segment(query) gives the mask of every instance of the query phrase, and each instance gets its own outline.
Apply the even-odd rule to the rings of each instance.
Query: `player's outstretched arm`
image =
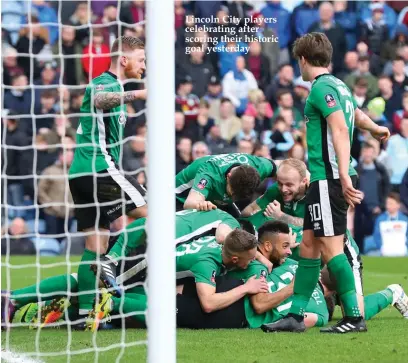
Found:
[[[94,104],[96,108],[102,110],[106,110],[111,109],[118,106],[122,104],[126,104],[132,102],[137,99],[146,99],[147,94],[147,90],[143,89],[145,90],[140,90],[124,92],[100,92],[95,95],[94,100]]]
[[[257,279],[253,276],[244,284],[226,292],[216,293],[216,287],[205,283],[197,283],[196,286],[198,296],[200,300],[200,303],[204,312],[209,313],[228,307],[248,294],[255,294],[268,291],[268,286],[264,279]]]
[[[257,314],[262,314],[280,305],[284,301],[288,298],[293,295],[294,279],[289,285],[288,285],[282,289],[276,292],[272,293],[262,293],[251,296],[250,300],[252,305],[254,309]]]
[[[210,202],[205,200],[205,196],[198,192],[194,190],[191,190],[184,204],[184,209],[196,209],[200,211],[206,211],[214,209],[217,209],[216,205]]]
[[[373,137],[380,141],[387,141],[390,136],[390,130],[386,127],[377,125],[374,121],[372,121],[370,117],[365,114],[364,112],[357,108],[355,111],[355,126],[363,130],[369,131]]]

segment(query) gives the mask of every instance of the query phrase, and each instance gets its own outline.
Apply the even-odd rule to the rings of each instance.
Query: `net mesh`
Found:
[[[3,120],[2,137],[2,256],[2,295],[10,297],[11,291],[32,285],[36,290],[18,297],[29,298],[37,306],[27,304],[19,305],[17,312],[34,311],[33,318],[41,319],[41,306],[47,305],[55,295],[66,296],[74,308],[79,293],[73,289],[86,234],[78,231],[68,181],[69,161],[75,148],[99,145],[99,140],[94,139],[88,144],[75,145],[75,131],[80,132],[80,105],[89,79],[98,74],[112,54],[104,51],[118,35],[144,36],[144,9],[142,4],[139,9],[140,22],[132,23],[123,22],[123,14],[129,11],[128,1],[100,1],[106,5],[99,18],[94,15],[92,7],[97,3],[90,0],[78,2],[48,1],[48,5],[41,2],[3,0],[2,4],[3,30],[7,30],[10,39],[8,44],[3,32],[3,65],[7,65],[17,59],[16,68],[21,68],[22,73],[17,69],[9,81],[2,79]],[[118,313],[111,316],[112,320],[119,320],[118,327],[108,339],[99,339],[96,333],[85,335],[74,330],[77,323],[86,320],[76,318],[74,326],[68,306],[64,310],[64,320],[49,325],[49,329],[39,329],[33,321],[21,320],[3,324],[6,333],[2,337],[2,359],[7,362],[22,361],[60,361],[75,362],[77,356],[90,353],[89,357],[95,361],[121,361],[128,347],[147,344],[144,332],[128,338],[124,322],[133,313],[123,313],[123,298]],[[146,184],[145,164],[145,103],[135,103],[127,106],[128,118],[123,137],[120,142],[121,150],[118,167],[124,175],[133,175],[142,184]],[[67,290],[44,293],[40,290],[43,279],[60,275],[67,275]],[[126,218],[123,204],[122,211],[123,216],[112,224],[111,239],[123,233],[130,220]],[[93,41],[100,33],[104,37],[103,46],[95,47],[91,53],[80,52],[82,45]],[[134,79],[123,85],[126,91],[140,87]],[[141,261],[145,255],[127,256],[126,261]],[[20,12],[21,24],[16,24],[9,19]],[[128,279],[122,262],[119,275],[122,280]],[[69,40],[72,30],[75,36],[74,47]],[[75,10],[71,17],[65,13],[68,9]],[[2,314],[7,307],[2,299]],[[145,284],[137,282],[127,288]],[[105,352],[114,352],[108,359]],[[98,210],[95,227],[100,217]],[[97,200],[95,187],[93,200]],[[96,304],[100,297],[96,293]],[[49,43],[56,37],[54,44]],[[92,114],[94,121],[98,117]]]

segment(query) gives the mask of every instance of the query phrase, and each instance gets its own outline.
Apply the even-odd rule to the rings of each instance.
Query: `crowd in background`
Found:
[[[305,101],[311,89],[311,83],[302,81],[296,61],[291,57],[291,47],[296,38],[310,31],[324,32],[333,44],[334,53],[330,71],[348,85],[360,108],[379,124],[389,127],[393,135],[386,145],[382,145],[363,132],[355,130],[352,152],[353,162],[360,175],[359,189],[365,193],[364,201],[350,215],[350,227],[362,252],[380,254],[386,224],[395,237],[397,232],[407,239],[408,176],[408,1],[338,1],[332,2],[310,1],[183,1],[175,0],[176,101],[175,130],[177,147],[176,167],[177,173],[196,159],[205,155],[232,152],[244,152],[275,159],[291,157],[308,162],[303,113]],[[110,62],[109,48],[118,35],[132,35],[145,39],[145,1],[58,1],[1,1],[3,70],[2,159],[2,227],[14,240],[9,246],[12,253],[31,253],[36,250],[31,239],[23,235],[30,232],[53,235],[58,244],[66,240],[66,231],[75,231],[75,222],[66,175],[72,159],[84,90],[88,82],[108,69]],[[120,165],[124,172],[134,174],[142,185],[146,185],[146,135],[148,131],[144,101],[137,101],[129,105]],[[275,36],[279,42],[250,42],[248,53],[225,51],[225,47],[234,47],[237,42],[213,43],[224,34],[191,33],[188,29],[199,18],[212,18],[220,19],[217,23],[232,26],[223,21],[227,16],[242,18],[253,16],[259,29],[251,35],[260,38]],[[142,85],[127,83],[125,89],[136,89]],[[277,18],[277,23],[264,22],[264,18]],[[206,48],[215,46],[217,50],[207,55]],[[265,188],[274,181],[269,181],[261,187]],[[243,21],[235,29],[244,27]]]

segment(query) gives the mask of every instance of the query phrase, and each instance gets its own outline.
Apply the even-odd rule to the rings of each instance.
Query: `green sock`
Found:
[[[306,306],[308,305],[310,298],[315,288],[319,278],[320,270],[321,259],[312,259],[300,257],[298,268],[296,272],[296,276],[294,286],[294,292],[293,301],[290,309],[290,313],[302,316],[304,315]]]
[[[336,290],[343,305],[344,309],[345,316],[352,317],[357,317],[361,315],[358,305],[355,287],[355,281],[351,266],[350,265],[345,254],[343,253],[338,255],[333,258],[328,262],[327,266],[330,272],[334,276],[336,283]]]
[[[90,262],[96,261],[96,253],[85,248],[81,261],[81,263],[78,268],[78,290],[80,293],[78,297],[79,309],[79,313],[82,315],[86,313],[85,310],[87,311],[92,310],[93,306],[93,302],[95,297],[96,291],[96,277],[94,273],[90,267]]]
[[[45,279],[40,281],[39,285],[35,284],[24,288],[12,291],[11,295],[11,299],[14,299],[16,305],[20,307],[29,303],[34,303],[40,301],[51,300],[59,296],[64,295],[62,296],[68,295],[69,292],[76,292],[78,289],[78,285],[76,279],[71,275],[60,275]],[[70,288],[70,291],[67,289]]]
[[[145,243],[146,239],[146,233],[145,228],[146,218],[140,218],[127,225],[125,230],[119,236],[117,240],[110,250],[108,255],[114,260],[119,260],[123,257],[129,255],[130,251],[141,245]]]
[[[111,296],[114,303],[112,312],[117,313],[130,314],[132,313],[131,317],[136,320],[140,322],[145,323],[145,312],[147,308],[147,295],[137,294],[128,293],[124,295],[123,299]],[[120,305],[123,300],[123,306]]]
[[[365,311],[365,319],[368,320],[370,319],[387,307],[392,304],[393,298],[393,293],[390,289],[386,289],[370,295],[364,297]]]

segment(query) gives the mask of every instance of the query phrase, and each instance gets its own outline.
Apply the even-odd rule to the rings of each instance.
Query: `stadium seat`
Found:
[[[61,247],[59,242],[55,239],[51,238],[33,238],[32,240],[40,256],[55,256],[59,255],[61,251]]]

